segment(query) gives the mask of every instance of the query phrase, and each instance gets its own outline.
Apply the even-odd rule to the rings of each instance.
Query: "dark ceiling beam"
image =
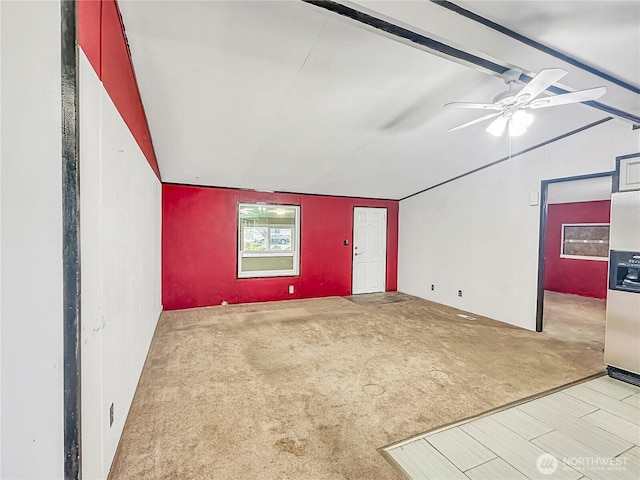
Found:
[[[464,17],[486,26],[500,33],[510,37],[524,44],[579,68],[637,94],[640,94],[640,88],[616,77],[587,64],[560,51],[536,41],[488,19],[463,8],[450,1],[444,0],[430,0],[435,4],[459,14]]]
[[[396,37],[400,40],[409,41],[419,46],[439,53],[477,66],[500,75],[509,70],[511,67],[498,64],[465,51],[451,46],[408,29],[371,15],[357,10],[332,0],[300,0],[304,2],[353,20]]]
[[[511,66],[502,65],[431,38],[377,17],[357,10],[332,0],[300,0],[307,3],[381,31],[389,35],[397,37],[401,41],[409,41],[424,49],[432,50],[441,56],[448,56],[500,75],[509,70]],[[635,125],[640,125],[640,117],[611,106],[595,101],[587,101],[582,103],[628,121]],[[570,91],[551,85],[546,91],[556,94],[570,93]],[[519,79],[526,84],[533,78],[526,74],[522,74]]]

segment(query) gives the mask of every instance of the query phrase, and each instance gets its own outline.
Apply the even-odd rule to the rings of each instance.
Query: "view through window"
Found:
[[[238,260],[238,278],[299,275],[299,206],[266,204],[239,203]]]

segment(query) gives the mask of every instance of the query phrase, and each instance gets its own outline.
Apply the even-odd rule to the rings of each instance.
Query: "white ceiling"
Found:
[[[442,109],[450,101],[488,101],[505,87],[498,75],[404,41],[302,1],[152,1],[120,0],[119,3],[163,181],[168,182],[268,190],[398,199],[508,155],[509,138],[495,138],[485,132],[486,123],[447,133],[449,128],[484,114],[478,111]],[[640,85],[640,2],[584,1],[463,1],[456,4],[632,84]],[[599,102],[640,116],[640,95],[531,47],[436,4],[426,1],[354,1],[341,3],[494,62],[532,74],[543,68],[562,67],[570,73],[556,85],[571,90],[605,85],[609,91]],[[534,111],[536,120],[525,136],[513,138],[513,151],[519,151],[608,116],[606,112],[579,104]]]

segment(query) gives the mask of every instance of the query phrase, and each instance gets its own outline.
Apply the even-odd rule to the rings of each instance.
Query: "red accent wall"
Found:
[[[386,291],[395,291],[397,287],[398,213],[399,202],[391,201],[309,195],[266,193],[239,190],[164,184],[163,189],[163,305],[168,310],[220,304],[224,300],[230,303],[242,303],[289,299],[349,295],[351,291],[353,207],[357,206],[368,207],[387,207],[388,214]],[[237,202],[263,202],[301,205],[301,241],[300,276],[250,279],[238,279],[236,254],[237,234]],[[288,294],[288,285],[295,285],[295,294]],[[350,241],[348,246],[342,245],[345,239]]]
[[[115,0],[78,0],[77,8],[78,43],[101,80],[105,89],[121,115],[153,170],[160,180],[160,174],[144,109],[135,76],[117,3]]]
[[[568,223],[610,223],[610,200],[600,201],[548,205],[547,221],[545,237],[545,289],[553,291],[603,299],[606,299],[607,287],[608,262],[604,261],[571,259],[561,258],[561,225]]]

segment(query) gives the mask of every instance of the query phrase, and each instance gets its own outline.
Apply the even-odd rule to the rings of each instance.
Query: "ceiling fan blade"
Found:
[[[516,94],[515,98],[520,104],[524,104],[537,96],[544,91],[550,86],[568,73],[567,71],[560,69],[543,69],[518,93]]]
[[[481,103],[459,102],[451,102],[453,103],[448,103],[444,105],[445,108],[452,107],[456,108],[475,109],[500,110],[502,110],[502,106],[490,103]]]
[[[606,87],[597,87],[595,88],[582,90],[574,92],[533,100],[528,106],[529,108],[536,109],[549,107],[574,103],[578,103],[597,99],[606,93]]]
[[[471,121],[449,129],[448,131],[455,131],[481,122],[489,119],[492,118],[502,115],[502,112],[498,112],[496,113],[492,113],[488,115],[479,118]]]

